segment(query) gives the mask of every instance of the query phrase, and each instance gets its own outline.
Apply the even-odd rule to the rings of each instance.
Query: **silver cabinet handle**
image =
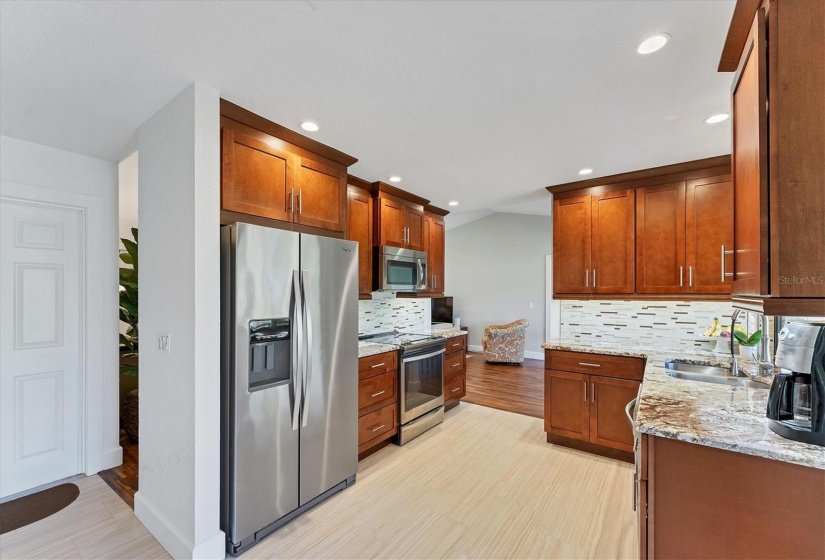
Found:
[[[288,207],[288,211],[289,213],[293,213],[294,209],[294,191],[290,189],[289,196]]]
[[[601,366],[601,364],[597,364],[584,362],[579,362],[579,365],[587,367],[591,367],[600,368]]]
[[[455,347],[461,346],[461,345],[460,341],[459,343],[453,343],[452,346]]]
[[[682,287],[683,285],[683,266],[680,266],[679,269],[679,286]]]
[[[462,388],[458,387],[451,390],[452,393],[459,391]]]
[[[299,189],[298,198],[297,197],[298,205],[298,211],[299,215],[302,214],[302,189]]]
[[[309,299],[308,280],[306,271],[302,271],[302,280],[301,285],[304,310],[305,315],[304,319],[306,330],[306,340],[305,347],[306,359],[306,367],[304,375],[303,414],[302,423],[302,427],[306,427],[308,422],[309,394],[311,387],[312,369],[313,330],[311,316],[311,307]]]
[[[385,424],[382,424],[376,427],[372,428],[371,432],[373,432],[373,433],[385,427]]]
[[[734,273],[730,272],[726,272],[725,268],[726,266],[725,259],[726,255],[730,255],[734,254],[734,250],[726,250],[726,246],[723,244],[720,251],[721,257],[721,282],[724,283],[727,277],[733,277]]]
[[[592,281],[592,285],[595,290],[596,286],[596,271],[595,267],[592,271],[593,280]]]
[[[453,367],[461,366],[460,365],[462,364],[459,362],[455,363],[454,362]]]
[[[590,273],[589,269],[586,269],[585,272],[585,287],[588,288],[589,288],[589,277]]]
[[[588,400],[587,396],[588,390],[588,385],[587,381],[585,381],[583,382],[584,386],[584,402],[587,402]]]
[[[385,393],[387,391],[383,390],[381,391],[380,391],[371,395],[371,398],[373,398]]]
[[[692,266],[691,264],[688,268],[689,270],[689,287],[692,287]]]
[[[383,362],[376,364],[371,366],[371,369],[375,369],[387,365]]]
[[[634,409],[635,409],[638,397],[632,400],[627,404],[625,408],[625,412],[626,416],[631,428],[631,430],[635,432],[635,420],[633,414]]]
[[[594,381],[592,384],[592,402],[596,403],[596,386]]]

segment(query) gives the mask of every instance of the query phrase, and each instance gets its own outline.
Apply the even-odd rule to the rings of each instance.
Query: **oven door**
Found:
[[[442,346],[436,350],[431,347],[421,352],[402,355],[400,373],[401,404],[400,409],[401,424],[405,424],[426,413],[444,404],[443,386],[444,388],[443,365],[445,350]]]

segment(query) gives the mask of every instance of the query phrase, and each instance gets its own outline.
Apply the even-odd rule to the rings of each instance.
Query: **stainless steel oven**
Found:
[[[443,406],[444,402],[444,358],[445,350],[442,342],[431,344],[422,344],[402,349],[401,357],[400,378],[400,431],[398,441],[402,445],[442,421],[444,416]]]
[[[382,290],[405,291],[425,291],[427,287],[427,253],[425,252],[388,246],[380,246],[377,250],[378,287]]]

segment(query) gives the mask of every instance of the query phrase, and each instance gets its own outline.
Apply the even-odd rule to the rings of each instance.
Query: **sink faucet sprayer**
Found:
[[[758,361],[760,368],[771,368],[772,364],[768,357],[769,353],[768,321],[765,313],[757,313],[757,328],[761,328],[762,332],[762,337],[760,343],[760,355]],[[738,317],[743,310],[739,309],[735,309],[731,317],[731,323],[730,327],[731,337],[732,375],[742,377],[747,376],[740,371],[738,365],[738,358],[734,350],[734,345],[735,339],[733,335]],[[749,320],[750,312],[745,310],[746,316],[746,333],[749,327]]]

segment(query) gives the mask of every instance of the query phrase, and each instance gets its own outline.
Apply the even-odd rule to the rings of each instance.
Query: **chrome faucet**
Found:
[[[757,327],[761,329],[760,354],[758,361],[760,368],[773,368],[772,362],[769,359],[769,337],[767,333],[768,329],[768,321],[765,313],[757,313]],[[731,317],[731,323],[730,327],[731,337],[732,375],[735,376],[745,377],[747,375],[739,370],[738,361],[738,357],[734,350],[734,345],[735,339],[733,335],[735,331],[735,325],[740,314],[743,310],[739,309],[735,309]],[[746,322],[747,324],[750,311],[746,311]],[[746,327],[746,334],[748,330],[749,324]]]

